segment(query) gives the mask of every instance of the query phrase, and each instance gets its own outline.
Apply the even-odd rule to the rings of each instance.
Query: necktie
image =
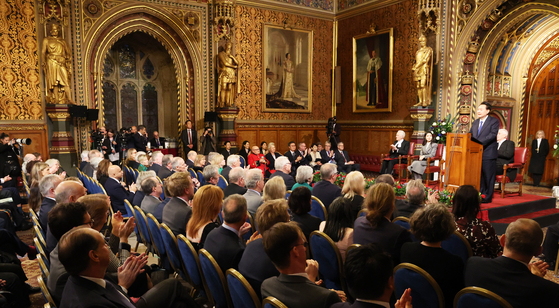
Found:
[[[189,141],[189,144],[192,144],[191,130],[189,128],[188,133],[189,140],[188,138]]]
[[[483,124],[484,121],[480,121],[480,122],[479,126],[478,131],[477,135],[478,133],[478,137],[482,128]]]
[[[344,159],[344,160],[347,164],[347,160],[345,156],[341,150],[340,153]]]
[[[160,143],[159,138],[156,138],[157,147],[161,146],[160,145]]]
[[[107,294],[111,296],[110,299],[126,307],[130,307],[131,308],[135,307],[130,301],[109,282],[106,282],[106,288]]]

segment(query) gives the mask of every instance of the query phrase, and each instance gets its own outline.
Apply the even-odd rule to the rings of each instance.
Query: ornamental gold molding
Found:
[[[233,135],[235,134],[235,130],[233,129],[224,129],[226,130],[222,130],[221,133],[223,135]]]
[[[62,154],[66,154],[75,153],[76,151],[75,147],[69,147],[67,146],[57,147],[54,146],[50,148],[50,153]]]
[[[53,138],[73,138],[73,135],[69,132],[53,132]]]
[[[236,117],[239,115],[235,114],[220,114],[217,116],[223,120],[226,120],[238,118]]]
[[[48,113],[47,115],[52,119],[54,120],[69,119],[71,118],[71,115],[68,113]]]
[[[19,125],[17,126],[0,126],[0,130],[7,131],[18,131],[37,130],[45,130],[45,129],[44,125]]]
[[[431,114],[411,114],[410,117],[417,120],[421,120],[425,121],[430,119],[433,115]]]

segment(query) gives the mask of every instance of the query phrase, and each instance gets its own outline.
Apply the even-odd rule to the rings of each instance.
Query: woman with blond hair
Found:
[[[207,236],[212,230],[219,227],[220,225],[216,220],[222,207],[222,202],[224,194],[222,190],[218,187],[213,185],[207,185],[201,187],[194,195],[192,207],[192,215],[186,226],[186,234],[188,239],[192,244],[196,250],[202,249]]]
[[[362,173],[358,171],[352,171],[346,176],[344,184],[342,189],[342,193],[343,197],[350,200],[351,204],[351,211],[354,222],[358,214],[363,208],[365,183],[364,177]]]
[[[39,189],[39,183],[41,179],[45,176],[50,174],[49,165],[45,163],[41,162],[30,162],[35,164],[33,164],[31,170],[31,179],[30,192],[28,202],[29,207],[35,211],[37,211],[43,199]]]
[[[221,175],[221,172],[226,163],[224,159],[224,156],[220,154],[218,154],[213,156],[210,162],[211,165],[215,165],[219,167],[219,172]]]
[[[192,167],[197,173],[198,171],[202,172],[206,164],[206,159],[204,155],[198,154],[200,155],[197,155],[194,161],[194,166]]]
[[[149,166],[149,160],[147,155],[145,154],[139,154],[136,159],[139,165],[138,166],[138,171],[142,172],[143,171],[147,171]]]
[[[364,204],[368,211],[366,216],[357,218],[354,224],[354,243],[364,245],[372,243],[376,243],[382,246],[392,257],[395,265],[400,264],[400,251],[403,244],[407,242],[411,242],[411,236],[409,231],[398,225],[393,223],[389,220],[395,208],[395,196],[394,189],[391,185],[384,183],[377,183],[368,189]]]
[[[127,150],[127,155],[124,164],[125,165],[129,167],[134,169],[138,169],[140,165],[136,160],[137,151],[135,148],[131,148]]]
[[[270,200],[281,199],[285,198],[286,190],[286,186],[284,181],[283,178],[279,177],[273,177],[266,183],[263,189],[263,202],[269,201]]]

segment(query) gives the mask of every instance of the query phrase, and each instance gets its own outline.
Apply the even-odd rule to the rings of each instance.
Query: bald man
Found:
[[[128,192],[122,185],[121,182],[123,176],[123,172],[119,166],[113,165],[108,169],[109,177],[104,185],[107,195],[111,197],[111,202],[114,212],[120,211],[123,215],[127,214],[131,216],[134,213],[127,213],[124,202],[124,200],[128,200],[132,204],[137,188],[135,183],[130,184]]]

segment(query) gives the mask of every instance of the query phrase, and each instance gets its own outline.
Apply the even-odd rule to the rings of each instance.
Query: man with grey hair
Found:
[[[172,172],[172,173],[177,172],[187,172],[187,166],[183,158],[179,157],[174,157],[171,162]]]
[[[323,204],[327,209],[334,199],[338,197],[342,196],[340,187],[334,184],[337,178],[338,174],[336,165],[331,163],[323,164],[320,169],[321,179],[318,183],[316,183],[312,190],[312,195],[318,198]]]
[[[238,194],[242,195],[247,192],[247,188],[245,188],[245,169],[238,167],[234,167],[229,174],[229,183],[227,187],[223,190],[224,194],[224,198],[234,194]]]
[[[28,175],[26,172],[26,167],[29,162],[33,161],[37,160],[36,159],[35,155],[29,153],[24,156],[22,165],[22,169],[26,175]],[[80,171],[82,166],[80,163]],[[82,160],[83,158],[83,152],[82,154]],[[82,162],[83,164],[83,161]]]
[[[157,173],[158,176],[162,181],[171,175],[172,175],[172,165],[171,163],[173,156],[172,154],[168,154],[163,156],[162,161],[162,165],[160,169]]]
[[[44,177],[40,180],[39,185],[39,189],[43,198],[38,215],[39,215],[39,222],[42,230],[46,230],[48,223],[48,214],[51,209],[56,205],[55,194],[56,187],[62,182],[59,176],[52,174]]]
[[[291,168],[292,166],[290,160],[285,156],[280,156],[282,157],[278,157],[275,161],[275,166],[276,172],[273,173],[270,177],[270,179],[277,176],[282,177],[286,186],[287,191],[288,190],[292,190],[291,189],[295,183],[294,178],[290,175],[291,173]]]
[[[502,175],[504,172],[504,165],[514,163],[515,148],[515,144],[513,141],[507,140],[508,135],[508,131],[505,129],[499,129],[498,133],[496,138],[498,145],[497,144],[498,157],[496,161],[496,175]],[[517,169],[515,168],[513,169],[508,169],[506,175],[513,182],[517,175]]]
[[[83,166],[82,172],[89,176],[89,177],[93,177],[94,170],[93,166],[91,166],[90,162],[92,159],[97,157],[104,158],[104,154],[97,150],[90,150],[88,153],[88,161],[84,167]]]
[[[264,187],[264,182],[263,175],[260,169],[251,169],[246,172],[246,176],[245,185],[247,189],[246,193],[242,196],[246,199],[248,211],[254,216],[258,208],[263,202],[262,196],[262,192]]]
[[[478,257],[470,257],[467,262],[465,273],[465,286],[474,286],[484,288],[495,293],[508,302],[514,308],[534,307],[555,307],[559,301],[559,284],[544,279],[548,267],[547,263],[540,261],[530,263],[532,257],[541,254],[542,250],[541,244],[543,237],[542,229],[536,221],[530,219],[522,218],[508,225],[504,235],[500,238],[500,242],[503,247],[503,256],[493,259]]]
[[[163,191],[162,184],[158,181],[156,177],[150,177],[145,179],[141,183],[141,189],[144,194],[144,197],[140,205],[141,208],[146,214],[149,213],[153,214],[157,206],[161,201],[160,197]]]
[[[157,176],[156,175],[155,171],[149,170],[145,171],[139,172],[135,183],[137,188],[138,188],[131,203],[134,206],[140,206],[145,196],[141,188],[141,183],[146,179],[151,177],[155,178]]]
[[[205,181],[205,185],[217,185],[218,182],[220,177],[219,172],[219,167],[216,165],[209,165],[205,167],[204,168],[202,173]]]
[[[398,159],[400,155],[408,155],[410,148],[410,142],[405,140],[405,131],[399,130],[396,135],[396,141],[390,145],[389,158],[385,158],[382,163],[380,174],[392,174],[394,165],[398,163]],[[407,159],[402,159],[402,163],[407,163]]]
[[[421,179],[409,181],[406,187],[406,196],[407,200],[402,202],[398,202],[395,204],[396,210],[394,214],[395,217],[401,216],[410,218],[417,209],[424,206],[425,200],[425,188]]]
[[[204,248],[211,254],[223,271],[225,271],[230,268],[239,269],[237,268],[245,248],[245,244],[242,237],[251,227],[250,223],[246,222],[247,218],[247,204],[245,198],[238,194],[234,194],[225,199],[223,203],[223,207],[222,211],[224,222],[220,227],[211,231],[208,235],[204,244]],[[262,175],[261,171],[257,169],[256,170]]]
[[[196,159],[197,153],[196,151],[189,151],[187,155],[187,158],[186,163],[188,166],[188,168],[193,168],[194,166],[194,160]]]
[[[222,176],[228,181],[229,181],[229,174],[232,169],[232,168],[239,167],[241,166],[240,157],[241,156],[237,155],[233,154],[234,155],[229,155],[229,157],[227,159],[227,166],[224,167],[221,173]]]
[[[151,158],[152,162],[151,166],[147,169],[150,170],[151,170],[155,171],[156,175],[158,173],[162,165],[163,153],[160,151],[154,151]]]

